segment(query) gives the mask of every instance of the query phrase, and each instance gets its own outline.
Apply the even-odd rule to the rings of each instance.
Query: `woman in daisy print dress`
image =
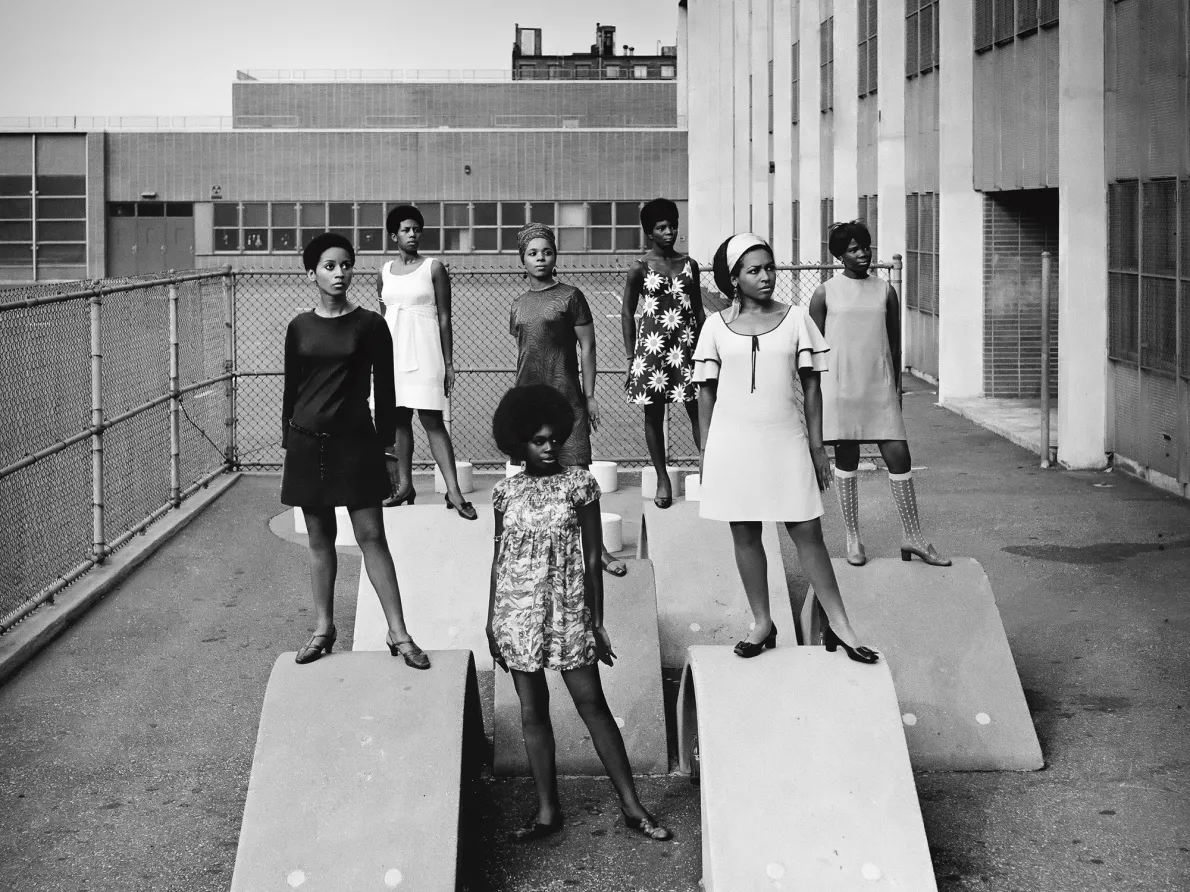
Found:
[[[678,229],[678,209],[669,199],[659,198],[647,203],[640,212],[641,224],[652,249],[630,268],[622,301],[622,332],[630,371],[625,385],[629,402],[644,409],[646,444],[657,475],[656,506],[667,509],[672,503],[672,484],[667,474],[664,429],[666,405],[682,402],[690,419],[696,451],[700,450],[697,393],[693,380],[693,350],[704,319],[697,262],[674,250]],[[638,327],[636,316],[639,308],[640,318]]]

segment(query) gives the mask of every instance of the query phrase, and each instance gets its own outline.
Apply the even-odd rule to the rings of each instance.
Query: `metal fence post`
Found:
[[[107,548],[105,535],[103,433],[104,421],[102,377],[102,354],[101,319],[102,291],[97,287],[89,298],[91,353],[91,439],[93,490],[92,495],[93,524],[92,545],[92,557],[99,563],[106,558]]]
[[[170,502],[175,508],[181,505],[180,442],[179,348],[178,329],[178,293],[176,281],[171,278],[168,289],[169,305],[169,386],[170,398],[169,402],[170,442]],[[169,274],[172,278],[175,272],[171,270]]]
[[[225,381],[225,439],[224,460],[228,470],[234,470],[237,464],[236,421],[236,373],[234,331],[234,298],[232,270],[228,264],[221,279],[224,301],[224,326],[225,330],[224,349],[224,373],[227,377]]]
[[[1050,454],[1051,449],[1050,414],[1050,381],[1049,366],[1050,344],[1050,286],[1051,252],[1043,251],[1041,255],[1041,336],[1040,420],[1041,468],[1051,467]]]

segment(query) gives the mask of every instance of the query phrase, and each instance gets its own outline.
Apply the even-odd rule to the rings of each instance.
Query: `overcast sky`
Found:
[[[676,43],[677,0],[430,0],[422,3],[387,0],[23,0],[2,0],[8,39],[0,60],[0,116],[92,115],[230,115],[232,82],[237,69],[390,68],[509,69],[515,23],[543,29],[543,49],[547,54],[587,51],[593,42],[596,21],[617,26],[617,45],[630,44],[640,53],[654,53],[658,44]]]

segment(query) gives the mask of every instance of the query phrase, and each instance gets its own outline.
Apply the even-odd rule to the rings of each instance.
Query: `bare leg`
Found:
[[[860,447],[858,443],[853,441],[839,441],[834,446],[834,457],[836,467],[840,470],[852,472],[857,471],[860,454]]]
[[[316,617],[315,635],[327,634],[333,625],[333,610],[334,586],[337,573],[337,552],[334,544],[337,533],[337,523],[334,508],[314,510],[303,508],[307,527],[310,553],[309,567]]]
[[[697,452],[701,451],[701,447],[698,406],[697,399],[691,399],[684,403],[692,428],[692,433]]]
[[[665,452],[664,422],[667,403],[658,402],[644,406],[645,437],[649,455],[657,476],[657,488],[654,501],[659,507],[668,507],[672,501],[672,483],[668,475]]]
[[[413,443],[412,420],[413,412],[409,408],[398,406],[396,410],[397,423],[394,439],[394,446],[393,453],[397,456],[398,470],[398,479],[394,482],[393,500],[404,498],[408,492],[412,490],[412,463]]]
[[[828,552],[823,539],[820,518],[806,521],[785,523],[787,530],[796,547],[803,572],[813,587],[815,595],[827,616],[832,630],[844,642],[853,647],[859,646],[861,642],[849,622]]]
[[[540,824],[553,824],[562,817],[558,793],[555,759],[555,742],[549,712],[549,693],[543,669],[530,673],[514,670],[510,669],[521,706],[522,728],[525,747],[538,799],[538,808],[535,819]]]
[[[376,507],[350,509],[349,513],[355,533],[357,543],[363,554],[365,569],[377,593],[393,639],[397,641],[410,639],[404,622],[402,602],[394,564],[385,536],[381,507]]]
[[[767,559],[762,542],[762,524],[757,521],[730,522],[737,566],[749,605],[754,617],[755,625],[746,638],[748,642],[755,644],[765,639],[772,625],[767,575]]]
[[[466,500],[461,492],[458,482],[456,460],[451,439],[445,425],[442,412],[434,410],[419,410],[419,417],[427,435],[431,452],[446,484],[448,498],[453,506],[462,506]]]

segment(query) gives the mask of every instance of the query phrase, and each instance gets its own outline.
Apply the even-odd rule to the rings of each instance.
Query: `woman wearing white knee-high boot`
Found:
[[[868,274],[872,261],[870,232],[862,221],[833,224],[828,231],[829,252],[843,264],[845,270],[818,287],[811,300],[809,313],[832,346],[831,368],[821,375],[824,443],[834,446],[836,487],[846,530],[848,563],[858,566],[866,564],[866,554],[859,535],[858,466],[861,443],[876,443],[887,466],[890,486],[903,528],[901,559],[909,562],[914,555],[932,566],[950,566],[950,559],[940,555],[921,533],[910,455],[900,404],[900,305],[893,285]]]

